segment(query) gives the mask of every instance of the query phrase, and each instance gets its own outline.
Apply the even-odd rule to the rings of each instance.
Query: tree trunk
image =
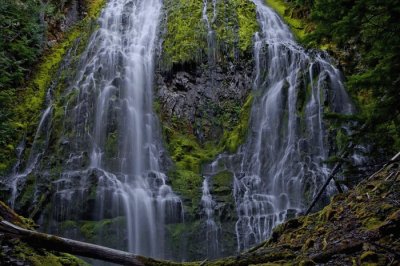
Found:
[[[6,234],[16,236],[27,242],[33,246],[44,248],[51,251],[65,252],[76,255],[101,260],[124,265],[138,266],[155,265],[175,265],[177,264],[165,261],[158,261],[130,253],[109,248],[97,245],[60,237],[48,234],[38,232],[22,228],[7,221],[0,221],[0,231]]]

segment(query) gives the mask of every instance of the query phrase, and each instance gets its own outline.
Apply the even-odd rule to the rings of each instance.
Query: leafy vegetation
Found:
[[[317,42],[334,42],[339,49],[350,53],[348,60],[353,63],[349,63],[347,87],[356,100],[360,111],[357,117],[360,125],[366,125],[353,141],[360,143],[373,143],[371,152],[376,155],[380,154],[387,158],[400,149],[400,106],[397,102],[400,98],[400,80],[399,76],[400,70],[400,52],[399,48],[400,40],[400,1],[396,0],[386,1],[369,0],[363,1],[348,1],[344,0],[336,1],[327,0],[323,1],[315,1],[311,8],[311,17],[317,26],[310,40]],[[353,58],[359,58],[355,63]]]
[[[0,89],[16,86],[21,83],[24,79],[31,66],[35,61],[40,53],[42,37],[43,27],[40,23],[39,17],[40,9],[39,1],[1,1],[0,6],[0,35],[2,36],[0,40],[0,67],[1,71],[0,80]]]

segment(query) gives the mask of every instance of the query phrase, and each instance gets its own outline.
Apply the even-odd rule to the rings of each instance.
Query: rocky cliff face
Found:
[[[171,237],[174,256],[186,259],[201,259],[205,256],[221,256],[231,254],[236,251],[235,232],[236,216],[233,195],[233,176],[229,173],[223,173],[209,187],[215,197],[211,212],[216,213],[218,228],[211,232],[207,226],[207,216],[202,199],[203,165],[212,160],[220,153],[226,151],[234,152],[246,137],[252,97],[254,66],[252,47],[252,36],[258,28],[254,6],[251,2],[237,1],[193,1],[189,3],[179,0],[165,1],[165,22],[162,28],[161,41],[155,92],[155,109],[159,114],[163,130],[164,139],[169,155],[172,160],[169,166],[169,178],[173,188],[183,200],[185,212],[185,224],[168,224],[168,231]],[[219,239],[218,250],[210,253],[210,239],[205,236],[210,234]]]

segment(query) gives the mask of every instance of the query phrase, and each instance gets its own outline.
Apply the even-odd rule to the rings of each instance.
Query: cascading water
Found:
[[[42,217],[43,221],[50,221],[49,231],[61,233],[59,223],[68,220],[78,221],[88,219],[105,224],[115,221],[115,231],[118,236],[111,245],[108,241],[116,236],[105,236],[97,238],[101,244],[128,250],[137,254],[159,258],[168,257],[164,250],[164,227],[167,222],[181,222],[183,209],[180,200],[166,183],[167,179],[162,164],[163,151],[158,125],[158,121],[152,110],[152,93],[154,69],[154,55],[162,4],[162,0],[109,0],[99,19],[100,27],[92,36],[80,62],[76,76],[63,96],[67,101],[64,107],[64,117],[60,126],[62,135],[59,141],[59,154],[68,154],[62,165],[61,175],[53,183],[56,191],[52,199],[50,217]],[[44,112],[38,131],[42,131],[45,119],[47,122],[52,106]],[[125,221],[121,223],[121,218],[125,216]]]
[[[49,144],[49,139],[51,135],[52,120],[54,108],[53,107],[54,101],[53,97],[54,91],[58,84],[60,74],[69,63],[72,56],[72,49],[65,56],[57,72],[57,78],[55,78],[47,89],[45,101],[46,108],[42,113],[34,138],[27,161],[23,165],[23,156],[26,148],[25,145],[25,140],[21,141],[16,150],[17,160],[13,167],[11,174],[6,180],[5,182],[12,192],[8,202],[13,209],[15,206],[15,202],[20,193],[20,190],[25,184],[27,177],[34,172]]]
[[[238,217],[236,230],[238,249],[243,250],[268,238],[275,226],[289,217],[293,217],[303,210],[307,201],[311,199],[331,171],[325,162],[329,155],[328,138],[323,119],[324,109],[339,113],[351,113],[353,108],[342,83],[340,72],[330,63],[325,54],[306,51],[296,43],[293,36],[288,28],[274,11],[265,5],[263,0],[253,0],[256,8],[261,31],[256,33],[254,46],[255,66],[254,99],[251,116],[251,124],[247,141],[239,150],[237,154],[220,156],[215,163],[234,173],[234,194]]]
[[[89,172],[96,170],[97,181],[96,202],[98,219],[113,216],[126,215],[128,251],[153,257],[164,257],[164,224],[167,219],[180,219],[180,200],[166,183],[166,177],[160,169],[160,157],[162,153],[160,145],[156,118],[152,111],[152,94],[155,46],[158,26],[162,5],[162,0],[135,1],[131,0],[113,0],[108,3],[100,18],[101,26],[92,39],[87,50],[84,66],[77,78],[74,86],[79,90],[80,101],[76,107],[76,118],[85,111],[88,98],[95,97],[94,113],[86,118],[85,124],[93,118],[93,130],[90,136],[91,147]],[[72,192],[69,184],[63,184],[71,182],[71,172],[65,172],[59,181],[58,197],[62,198]],[[108,155],[110,142],[114,137],[118,149],[112,156]],[[88,187],[90,173],[85,173],[86,178],[82,179],[83,187]],[[77,188],[72,188],[74,194]]]
[[[209,172],[205,177],[203,181],[202,188],[202,192],[201,203],[206,220],[205,225],[206,225],[205,232],[206,232],[207,258],[211,259],[219,257],[220,251],[220,246],[219,242],[220,234],[220,227],[214,219],[214,213],[216,202],[214,201],[210,192],[210,179],[211,175],[215,173],[214,168],[215,170],[215,165],[211,164]]]
[[[290,215],[297,215],[304,207],[306,193],[314,195],[319,186],[327,177],[329,169],[324,162],[328,157],[327,137],[323,119],[324,107],[338,113],[352,113],[352,105],[344,89],[339,71],[318,53],[308,53],[295,42],[291,33],[280,17],[260,0],[253,0],[256,7],[261,30],[255,37],[255,56],[256,66],[255,93],[261,95],[255,99],[252,111],[250,138],[241,150],[242,158],[240,174],[235,176],[235,197],[239,219],[236,226],[239,249],[244,249],[269,237],[274,226],[282,222]],[[300,97],[306,93],[303,107]]]
[[[203,4],[202,17],[206,25],[207,29],[207,33],[208,55],[208,65],[211,70],[215,67],[216,59],[216,48],[215,31],[214,31],[212,26],[216,19],[217,15],[217,0],[212,0],[211,5],[212,3],[212,16],[210,20],[208,12],[209,5],[209,1],[207,0],[203,0]]]

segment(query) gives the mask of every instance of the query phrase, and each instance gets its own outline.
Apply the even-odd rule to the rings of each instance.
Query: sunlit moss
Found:
[[[239,0],[235,0],[238,19],[239,25],[239,47],[242,52],[248,51],[252,48],[252,44],[253,36],[259,27],[257,22],[255,5],[249,1]]]
[[[170,67],[174,64],[182,64],[201,60],[207,46],[205,25],[202,20],[202,12],[203,0],[167,0],[164,4],[166,8],[167,18],[166,34],[164,39],[163,48],[163,62],[166,68]]]
[[[266,0],[267,5],[274,9],[283,19],[289,26],[296,37],[299,41],[302,41],[306,35],[307,34],[305,21],[300,19],[294,18],[292,17],[288,3],[282,0]]]
[[[164,3],[167,15],[166,26],[166,31],[163,44],[163,58],[162,63],[164,68],[168,69],[175,65],[191,64],[201,62],[206,59],[207,51],[207,31],[205,22],[202,17],[203,5],[203,0],[168,0]],[[211,26],[215,32],[218,60],[224,60],[221,58],[233,59],[237,50],[243,53],[249,53],[252,47],[253,35],[258,29],[255,6],[252,2],[243,0],[228,1],[230,2],[222,1],[217,2],[217,11],[215,20],[212,20],[212,4],[210,1],[208,10]]]

